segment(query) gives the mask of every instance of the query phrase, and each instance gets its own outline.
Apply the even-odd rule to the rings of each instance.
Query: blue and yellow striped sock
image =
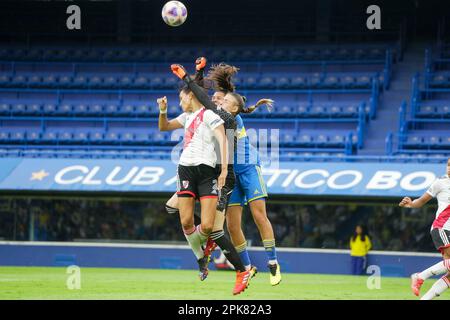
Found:
[[[276,264],[278,263],[277,258],[275,246],[275,239],[267,239],[262,241],[265,249],[265,251],[269,261],[269,264]]]
[[[242,262],[247,270],[249,270],[251,267],[251,262],[247,249],[247,243],[245,240],[245,242],[235,247],[240,257]]]

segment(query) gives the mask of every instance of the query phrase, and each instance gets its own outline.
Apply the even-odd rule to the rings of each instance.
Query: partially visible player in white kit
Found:
[[[419,297],[421,287],[425,280],[435,275],[446,274],[435,282],[431,288],[420,300],[430,300],[441,295],[446,290],[450,287],[450,176],[450,157],[447,163],[446,172],[447,174],[435,180],[426,192],[419,198],[412,201],[410,197],[405,197],[399,204],[400,207],[413,208],[420,208],[433,198],[437,198],[438,204],[438,209],[436,213],[436,218],[432,224],[431,233],[432,239],[437,250],[439,250],[443,256],[443,261],[442,261],[419,273],[416,273],[411,276],[411,287],[414,294]]]

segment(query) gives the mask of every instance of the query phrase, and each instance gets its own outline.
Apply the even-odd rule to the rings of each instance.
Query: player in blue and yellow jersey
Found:
[[[268,260],[268,265],[270,272],[270,282],[273,286],[279,284],[281,280],[280,266],[277,260],[274,231],[266,213],[266,200],[268,195],[265,183],[262,176],[259,155],[257,149],[251,144],[240,113],[250,113],[260,106],[265,105],[272,107],[273,101],[269,99],[261,99],[253,106],[245,108],[245,98],[234,92],[234,87],[231,83],[231,76],[227,71],[231,67],[225,64],[220,64],[210,69],[207,78],[215,83],[215,92],[213,98],[220,107],[235,116],[237,128],[237,149],[234,159],[234,169],[236,177],[235,186],[229,201],[226,214],[227,226],[232,241],[241,257],[242,261],[248,270],[252,268],[247,249],[247,242],[241,227],[243,207],[248,205],[260,233]]]

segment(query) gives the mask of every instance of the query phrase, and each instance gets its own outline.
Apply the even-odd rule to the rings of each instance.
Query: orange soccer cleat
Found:
[[[414,294],[414,295],[419,296],[420,294],[420,289],[424,282],[424,280],[420,278],[419,277],[417,273],[416,273],[411,276],[411,288]]]
[[[183,66],[178,64],[172,64],[171,67],[172,72],[179,78],[182,79],[187,75],[187,73]]]
[[[208,60],[204,57],[200,57],[196,59],[196,70],[199,71],[200,71],[205,68],[207,61]]]
[[[235,295],[239,294],[244,291],[248,287],[250,279],[251,279],[251,274],[249,270],[243,272],[237,271],[236,276],[236,281],[235,286],[233,290],[233,295]]]

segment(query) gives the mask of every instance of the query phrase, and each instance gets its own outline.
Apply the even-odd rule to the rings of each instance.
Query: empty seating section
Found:
[[[423,73],[417,73],[413,79],[413,89],[410,110],[404,101],[400,109],[400,120],[397,138],[397,147],[394,146],[396,143],[394,135],[387,138],[387,149],[389,154],[404,156],[447,158],[450,154],[450,84],[449,80],[450,72],[450,61],[447,49],[444,47],[433,54],[431,49],[427,49],[425,53],[425,69]]]
[[[138,47],[134,48],[18,47],[5,47],[0,49],[0,156],[53,157],[141,157],[168,158],[172,149],[180,146],[183,132],[168,133],[159,131],[157,127],[158,110],[155,99],[163,95],[168,96],[169,104],[168,114],[171,119],[180,113],[177,90],[181,84],[168,68],[170,63],[181,62],[192,72],[194,59],[201,55],[207,56],[210,63],[224,62],[235,63],[241,69],[235,80],[239,93],[245,94],[251,104],[264,97],[273,98],[276,102],[272,112],[260,107],[253,114],[243,115],[247,130],[255,129],[257,135],[268,129],[270,145],[278,141],[282,159],[343,157],[357,153],[364,145],[365,127],[375,115],[379,93],[389,87],[392,64],[399,54],[394,46],[377,44],[372,46],[345,45],[265,48],[251,47],[220,47],[198,50],[191,47],[155,48]],[[449,107],[444,104],[438,108]]]

